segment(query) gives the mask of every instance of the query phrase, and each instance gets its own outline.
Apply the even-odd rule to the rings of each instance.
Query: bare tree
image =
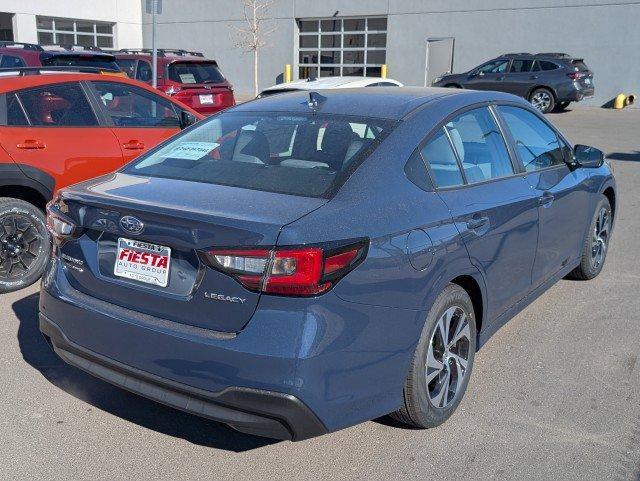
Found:
[[[269,8],[276,0],[242,0],[244,19],[246,26],[241,27],[234,25],[229,25],[239,36],[236,47],[244,51],[253,53],[254,69],[254,95],[258,95],[259,91],[258,80],[258,51],[267,46],[266,37],[275,31],[277,27],[266,29],[263,24],[264,21],[267,17],[267,12]]]

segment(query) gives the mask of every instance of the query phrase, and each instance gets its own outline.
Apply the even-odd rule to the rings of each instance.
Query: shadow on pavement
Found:
[[[620,161],[640,162],[640,150],[635,152],[624,152],[626,153],[619,152],[615,152],[609,153],[605,156],[609,159]]]
[[[12,308],[20,322],[17,336],[22,356],[27,363],[36,369],[52,384],[79,399],[101,410],[143,427],[199,445],[236,452],[242,452],[275,443],[276,441],[240,433],[219,423],[181,412],[130,393],[93,377],[63,362],[50,348],[40,333],[38,325],[38,294],[32,294],[13,303]]]

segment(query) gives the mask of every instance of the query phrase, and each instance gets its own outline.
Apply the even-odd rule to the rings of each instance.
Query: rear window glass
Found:
[[[170,80],[176,82],[186,84],[219,83],[224,82],[224,77],[214,62],[174,62],[168,66],[168,75]]]
[[[574,60],[571,62],[574,68],[578,71],[587,71],[588,69],[587,65],[585,64],[583,60]]]
[[[214,117],[146,155],[125,168],[125,172],[135,175],[170,178],[311,197],[329,197],[375,148],[393,127],[393,122],[369,118],[319,115],[282,115],[271,113],[247,113],[227,112]]]
[[[100,56],[80,55],[76,56],[72,55],[65,55],[63,56],[52,56],[41,61],[44,66],[63,66],[92,67],[113,70],[121,70],[116,62]]]

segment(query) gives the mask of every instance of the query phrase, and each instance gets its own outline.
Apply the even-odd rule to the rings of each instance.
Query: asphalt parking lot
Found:
[[[562,281],[497,333],[479,352],[469,388],[458,412],[442,427],[428,431],[401,429],[384,418],[302,443],[276,442],[240,434],[221,425],[167,408],[108,385],[64,364],[49,349],[37,329],[37,287],[0,297],[0,479],[427,479],[450,480],[479,479],[640,480],[640,254],[640,109],[617,111],[581,107],[549,116],[574,142],[595,145],[610,154],[620,189],[617,223],[604,272],[591,282]]]

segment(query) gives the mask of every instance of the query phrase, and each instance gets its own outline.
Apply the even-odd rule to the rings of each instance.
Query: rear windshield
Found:
[[[87,67],[92,67],[110,70],[114,70],[119,71],[120,69],[115,60],[109,60],[109,58],[98,56],[80,55],[76,56],[72,55],[66,55],[62,56],[52,56],[41,61],[44,66],[64,66]]]
[[[228,112],[213,117],[133,162],[123,170],[129,174],[185,180],[311,197],[330,197],[363,160],[369,155],[394,126],[393,122],[370,118],[318,115],[284,115],[272,113],[250,113]]]
[[[571,62],[573,67],[578,71],[586,71],[589,69],[588,68],[584,61],[580,59],[576,59]]]
[[[172,81],[185,84],[221,83],[225,81],[224,77],[214,62],[174,62],[168,66],[168,78]]]

